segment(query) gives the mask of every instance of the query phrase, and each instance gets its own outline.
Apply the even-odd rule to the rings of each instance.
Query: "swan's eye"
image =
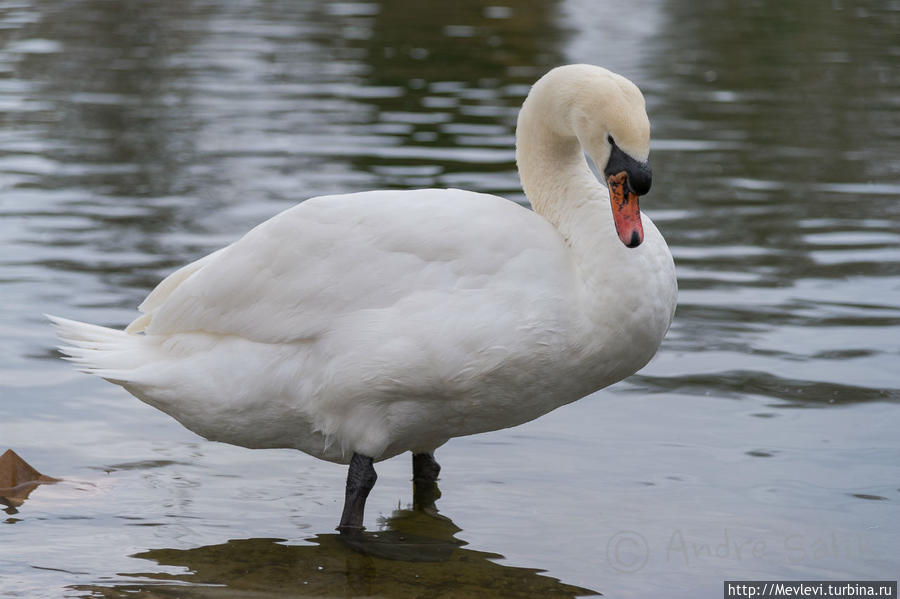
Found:
[[[611,135],[608,135],[607,140],[610,145],[614,145],[615,143]]]

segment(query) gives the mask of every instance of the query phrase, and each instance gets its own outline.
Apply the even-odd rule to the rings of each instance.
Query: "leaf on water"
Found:
[[[0,502],[10,507],[17,507],[22,504],[32,491],[39,485],[43,483],[53,483],[59,480],[42,474],[32,467],[13,451],[9,449],[0,456]]]

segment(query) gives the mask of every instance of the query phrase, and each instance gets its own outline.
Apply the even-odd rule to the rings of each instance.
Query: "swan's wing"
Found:
[[[317,338],[365,311],[397,311],[399,306],[425,306],[436,298],[443,301],[454,294],[505,284],[503,295],[526,293],[531,263],[538,273],[549,257],[560,252],[562,241],[553,227],[538,215],[499,197],[455,190],[422,190],[405,192],[386,191],[313,198],[266,221],[233,244],[172,274],[141,305],[147,310],[145,331],[149,334],[168,334],[193,331],[236,336],[267,343],[304,341]],[[551,288],[544,279],[539,287]]]

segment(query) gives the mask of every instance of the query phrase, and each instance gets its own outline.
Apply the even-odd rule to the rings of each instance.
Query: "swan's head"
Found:
[[[591,65],[577,64],[555,68],[541,78],[534,86],[525,105],[532,104],[529,113],[542,115],[541,124],[563,139],[570,139],[574,136],[603,174],[603,181],[608,188],[615,228],[622,243],[630,248],[637,247],[644,240],[638,198],[649,191],[652,179],[649,161],[650,126],[643,96],[637,86],[627,79],[606,69]],[[524,119],[520,115],[520,128]]]
[[[601,68],[588,65],[574,65],[573,74],[582,80],[575,84],[571,115],[573,131],[584,149],[602,172],[608,189],[615,227],[620,240],[629,248],[637,247],[643,240],[643,231],[639,207],[639,196],[646,194],[651,187],[652,175],[649,160],[650,127],[643,96],[637,86],[624,77]]]

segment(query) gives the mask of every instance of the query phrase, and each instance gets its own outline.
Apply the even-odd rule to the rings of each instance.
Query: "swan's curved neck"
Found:
[[[516,160],[523,189],[534,210],[548,220],[568,239],[570,235],[572,222],[585,207],[590,206],[595,209],[601,207],[605,190],[589,168],[581,145],[573,130],[566,131],[567,115],[554,115],[553,110],[558,108],[552,100],[540,95],[532,95],[525,103],[519,115],[516,133]]]

